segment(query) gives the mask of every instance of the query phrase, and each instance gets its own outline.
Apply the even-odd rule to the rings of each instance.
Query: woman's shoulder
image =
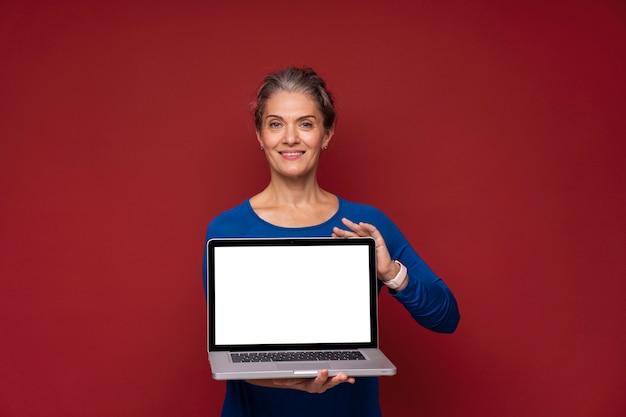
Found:
[[[340,210],[342,211],[342,215],[346,217],[350,217],[350,215],[358,217],[365,216],[368,218],[372,217],[377,218],[388,218],[381,210],[374,206],[367,204],[346,200],[339,196],[336,197],[339,199]]]
[[[380,209],[372,205],[356,202],[348,201],[339,197],[340,206],[339,215],[347,218],[354,222],[362,222],[369,223],[375,226],[380,230],[385,232],[386,234],[398,232],[398,228],[387,214]]]
[[[239,217],[246,214],[247,210],[250,207],[249,200],[246,200],[235,206],[223,211],[213,218],[212,222],[220,221],[234,217]]]
[[[218,237],[230,237],[239,236],[253,224],[257,221],[256,217],[250,206],[249,200],[245,200],[245,201],[233,207],[222,212],[213,218],[209,224],[207,232],[207,236]]]

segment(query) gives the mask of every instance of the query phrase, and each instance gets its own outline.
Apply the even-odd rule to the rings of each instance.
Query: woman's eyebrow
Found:
[[[281,116],[279,115],[269,114],[265,116],[266,120],[268,118],[277,118],[281,120],[283,120],[285,119]],[[308,118],[311,118],[316,119],[316,116],[314,115],[305,115],[297,118],[296,120],[300,120]]]

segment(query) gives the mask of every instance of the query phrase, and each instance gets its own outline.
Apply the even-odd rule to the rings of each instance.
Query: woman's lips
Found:
[[[290,159],[295,159],[301,156],[306,152],[304,151],[282,151],[278,153],[285,158]]]

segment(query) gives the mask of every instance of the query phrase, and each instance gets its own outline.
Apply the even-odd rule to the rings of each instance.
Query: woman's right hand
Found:
[[[296,389],[310,393],[322,393],[342,383],[346,383],[355,384],[355,378],[349,377],[343,373],[337,375],[333,377],[329,377],[327,369],[318,372],[318,375],[314,378],[291,378],[264,380],[246,380],[251,384],[269,387]]]

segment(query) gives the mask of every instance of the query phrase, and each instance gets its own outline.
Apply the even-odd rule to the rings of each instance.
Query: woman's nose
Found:
[[[284,141],[286,143],[291,145],[299,142],[299,138],[297,130],[295,127],[288,127],[290,128],[286,129]]]

